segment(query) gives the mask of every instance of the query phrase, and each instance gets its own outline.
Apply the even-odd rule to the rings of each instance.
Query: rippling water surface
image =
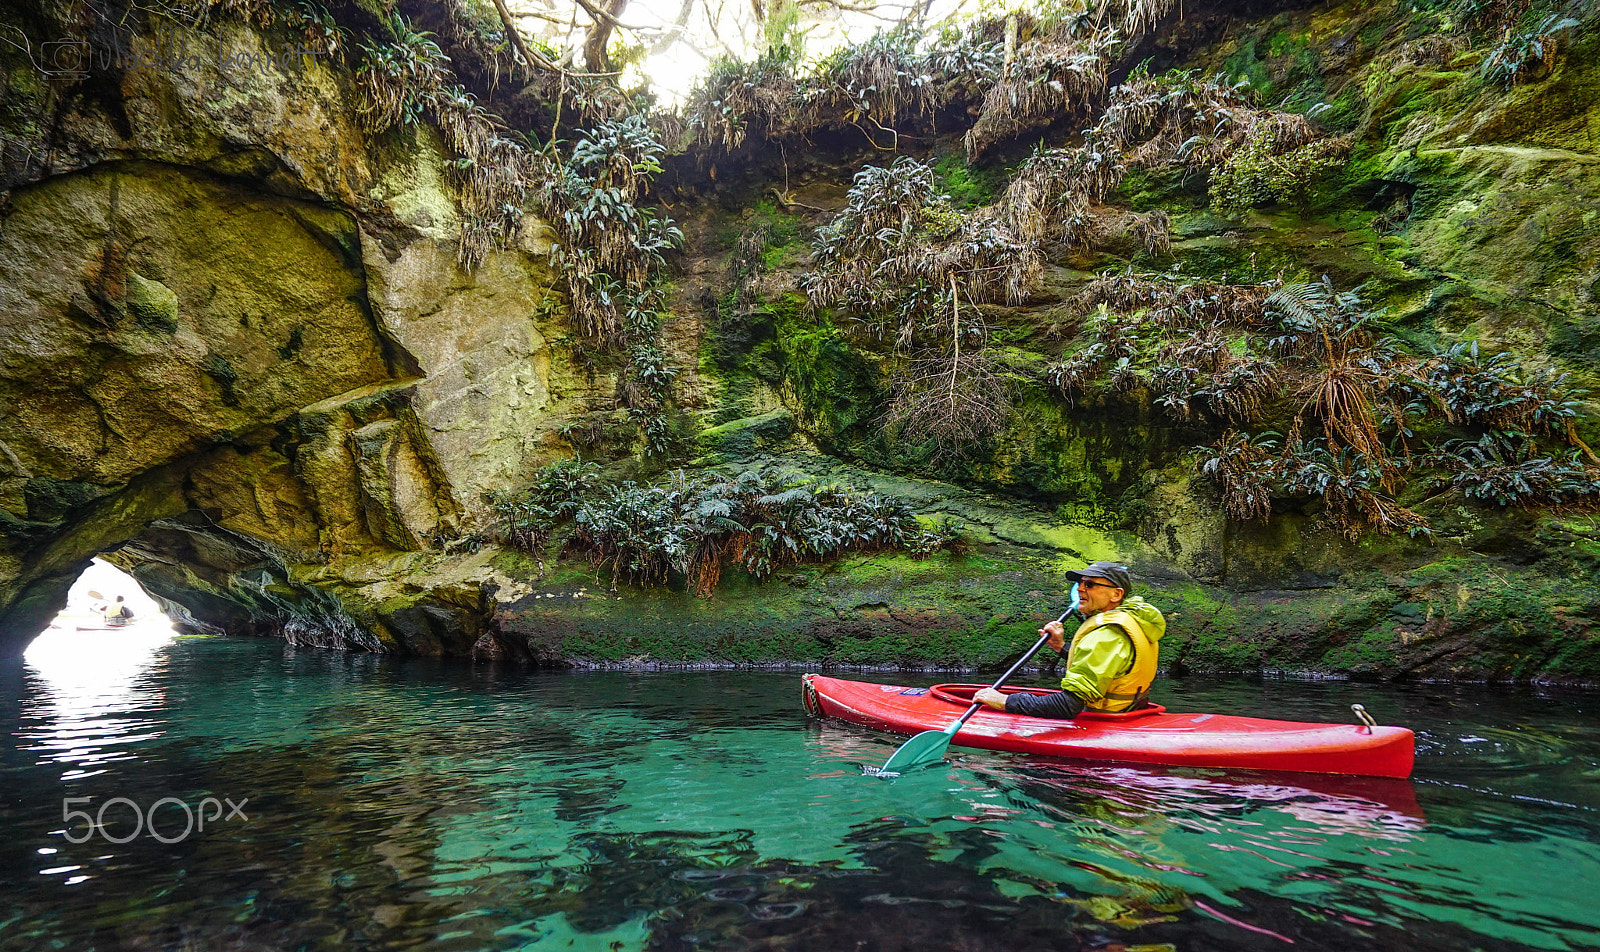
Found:
[[[1600,949],[1600,738],[1595,697],[1458,687],[1197,679],[1157,682],[1156,699],[1175,710],[1229,711],[1308,720],[1348,720],[1351,701],[1419,732],[1412,782],[1087,764],[953,749],[951,765],[888,782],[860,777],[860,763],[882,763],[900,739],[802,717],[796,673],[556,673],[287,649],[279,642],[226,639],[163,640],[83,632],[0,667],[0,949],[596,949],[993,950]]]

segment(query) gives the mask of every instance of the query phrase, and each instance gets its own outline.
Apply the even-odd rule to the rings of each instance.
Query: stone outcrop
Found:
[[[6,207],[0,234],[0,513],[6,538],[0,561],[0,646],[17,651],[60,608],[68,586],[92,555],[109,552],[191,627],[276,635],[336,647],[465,654],[481,641],[481,604],[365,610],[301,579],[306,570],[342,558],[420,550],[457,532],[466,506],[550,456],[550,420],[604,382],[576,378],[550,357],[556,325],[545,228],[530,218],[521,247],[498,251],[469,275],[454,261],[455,209],[442,184],[444,160],[429,129],[407,130],[388,143],[371,142],[354,124],[349,78],[310,56],[230,67],[244,53],[269,53],[274,40],[225,21],[202,33],[163,23],[160,42],[193,53],[177,65],[125,70],[108,97],[90,98],[35,77],[13,108],[64,109],[56,128],[7,127]],[[13,88],[29,78],[18,53],[6,63]],[[134,33],[136,52],[158,38]]]

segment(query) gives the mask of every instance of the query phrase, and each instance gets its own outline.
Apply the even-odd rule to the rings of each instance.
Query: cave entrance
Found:
[[[24,717],[32,723],[36,757],[59,766],[63,783],[102,774],[110,763],[126,758],[126,745],[141,734],[146,721],[136,715],[158,701],[164,688],[160,673],[165,665],[165,649],[177,634],[168,618],[131,575],[96,557],[70,587],[65,607],[51,624],[30,643],[22,655],[21,672],[29,684]],[[119,595],[131,606],[135,617],[125,626],[107,629],[96,606]]]
[[[69,671],[73,680],[126,679],[158,648],[176,637],[171,621],[131,575],[96,557],[69,589],[66,605],[55,617],[51,624],[31,641],[23,655],[27,663],[53,682]],[[128,624],[115,628],[106,624],[103,606],[114,606],[119,595],[133,615]]]

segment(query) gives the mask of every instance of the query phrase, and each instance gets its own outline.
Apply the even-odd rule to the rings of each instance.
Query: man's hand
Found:
[[[1065,633],[1063,624],[1058,621],[1052,621],[1038,631],[1040,635],[1049,635],[1049,639],[1046,643],[1051,649],[1059,652],[1065,647]]]
[[[973,696],[974,701],[985,705],[992,709],[1004,711],[1006,695],[996,689],[987,687],[979,690]]]

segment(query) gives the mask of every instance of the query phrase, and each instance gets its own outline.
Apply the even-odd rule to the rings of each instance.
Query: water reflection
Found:
[[[162,664],[161,650],[175,639],[170,626],[155,622],[132,624],[118,631],[47,631],[31,644],[23,657],[27,667],[40,681],[52,706],[39,714],[54,714],[71,721],[117,713],[149,705],[159,705],[162,699],[159,678],[148,677],[159,671]]]
[[[1164,814],[1180,811],[1185,818],[1201,817],[1221,822],[1242,809],[1250,811],[1271,810],[1308,824],[1316,834],[1348,835],[1399,842],[1410,841],[1427,826],[1411,780],[1255,771],[1232,772],[1147,768],[1040,761],[1026,764],[1027,774],[1057,783],[1095,790],[1130,810],[1145,810]]]
[[[792,676],[738,673],[568,675],[302,651],[243,640],[179,641],[158,650],[120,696],[79,717],[139,738],[121,747],[74,743],[55,685],[30,667],[15,683],[19,706],[0,709],[23,740],[7,753],[0,810],[0,886],[15,909],[0,915],[0,947],[206,948],[653,949],[1258,949],[1294,945],[1343,950],[1581,947],[1600,940],[1600,918],[1569,885],[1600,880],[1600,837],[1585,812],[1488,797],[1441,784],[1419,757],[1419,782],[1148,768],[954,750],[951,764],[887,782],[861,778],[858,764],[883,762],[900,738],[802,718]],[[250,798],[250,821],[175,843],[67,844],[61,835],[61,796],[194,799],[205,794]],[[1573,796],[1598,748],[1541,709],[1564,754],[1534,779],[1554,796]],[[1186,684],[1191,708],[1238,709],[1259,686],[1225,683],[1210,692]],[[1406,720],[1442,735],[1483,735],[1486,726],[1406,713],[1406,695],[1383,698]],[[1274,701],[1284,708],[1339,707],[1345,687],[1315,686]],[[1507,777],[1446,764],[1451,780],[1502,790]],[[1516,724],[1514,703],[1492,720]]]
[[[38,754],[38,761],[71,765],[59,778],[68,781],[99,775],[109,763],[137,757],[137,749],[162,736],[156,720],[138,715],[163,705],[162,651],[175,637],[171,624],[131,577],[97,558],[71,587],[66,607],[51,626],[30,644],[24,656],[24,672],[36,683],[28,705],[21,708],[21,720],[15,734],[18,748]],[[93,606],[114,600],[120,594],[132,608],[136,619],[124,627],[107,629]]]

